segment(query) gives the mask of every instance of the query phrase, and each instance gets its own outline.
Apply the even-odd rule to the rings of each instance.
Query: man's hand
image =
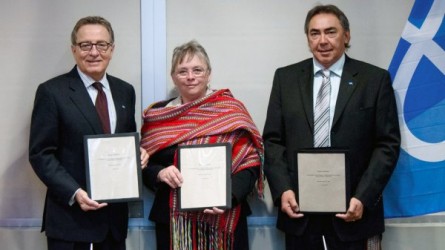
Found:
[[[80,190],[76,193],[75,198],[76,201],[79,205],[82,210],[86,212],[92,210],[97,210],[103,207],[107,206],[107,203],[99,203],[89,198],[88,194],[82,189],[78,189]]]
[[[296,201],[294,192],[292,190],[288,190],[284,192],[283,193],[281,197],[281,211],[285,213],[291,218],[300,218],[304,216],[302,213],[299,213],[299,207]]]
[[[350,200],[349,208],[345,214],[336,214],[336,217],[342,219],[347,222],[353,222],[362,218],[363,212],[363,206],[362,202],[354,197]]]
[[[161,170],[158,174],[158,180],[167,184],[172,188],[176,188],[181,186],[183,182],[183,178],[182,175],[178,169],[178,168],[173,165],[170,166]]]

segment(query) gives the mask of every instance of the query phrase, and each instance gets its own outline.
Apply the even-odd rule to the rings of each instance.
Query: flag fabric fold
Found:
[[[389,68],[392,78],[397,101],[402,138],[402,148],[398,164],[384,192],[385,217],[390,218],[415,216],[438,212],[445,211],[445,17],[445,0],[416,0],[412,9]]]

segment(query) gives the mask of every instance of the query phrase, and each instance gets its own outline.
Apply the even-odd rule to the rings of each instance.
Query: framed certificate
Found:
[[[84,145],[86,164],[87,191],[91,199],[101,202],[119,202],[140,200],[142,191],[139,141],[139,137],[138,133],[123,133],[119,134],[95,135],[84,136]]]
[[[179,189],[179,209],[183,211],[192,210],[200,210],[213,207],[224,208],[231,208],[231,167],[232,163],[231,150],[231,145],[227,143],[188,145],[178,147],[178,165],[184,180],[182,185]]]
[[[346,150],[327,148],[303,149],[297,152],[297,179],[298,185],[297,200],[301,212],[326,213],[343,213],[347,211],[349,204],[350,194],[349,171],[349,167]]]

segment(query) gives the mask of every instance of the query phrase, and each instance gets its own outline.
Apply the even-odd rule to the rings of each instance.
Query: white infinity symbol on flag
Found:
[[[396,90],[396,97],[398,100],[398,110],[400,126],[402,138],[401,147],[412,156],[420,160],[431,162],[445,161],[445,141],[434,143],[424,142],[412,134],[405,121],[403,110],[407,90],[415,71],[422,56],[426,57],[445,75],[445,52],[438,44],[433,41],[433,37],[437,32],[441,25],[445,14],[445,1],[435,1],[432,6],[430,11],[423,24],[421,29],[419,29],[408,21],[402,35],[404,39],[412,44],[406,53],[394,78],[393,86]]]

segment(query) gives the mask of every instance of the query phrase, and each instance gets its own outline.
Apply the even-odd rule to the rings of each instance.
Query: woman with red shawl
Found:
[[[172,99],[155,103],[146,109],[143,114],[144,123],[141,132],[142,136],[141,145],[150,155],[150,160],[147,168],[143,170],[143,180],[145,185],[155,192],[155,197],[149,217],[156,225],[157,249],[249,249],[246,217],[252,212],[246,200],[247,196],[252,192],[258,179],[258,192],[262,195],[262,173],[261,169],[263,152],[262,138],[244,105],[233,97],[230,91],[226,89],[216,91],[209,88],[211,69],[209,59],[205,50],[197,41],[192,41],[175,48],[173,53],[171,75],[179,96]],[[185,182],[193,182],[193,180],[184,180],[177,166],[176,157],[178,145],[209,144],[214,143],[230,143],[232,147],[231,187],[232,193],[232,205],[230,209],[213,208],[190,212],[179,211],[177,199],[178,188]]]

